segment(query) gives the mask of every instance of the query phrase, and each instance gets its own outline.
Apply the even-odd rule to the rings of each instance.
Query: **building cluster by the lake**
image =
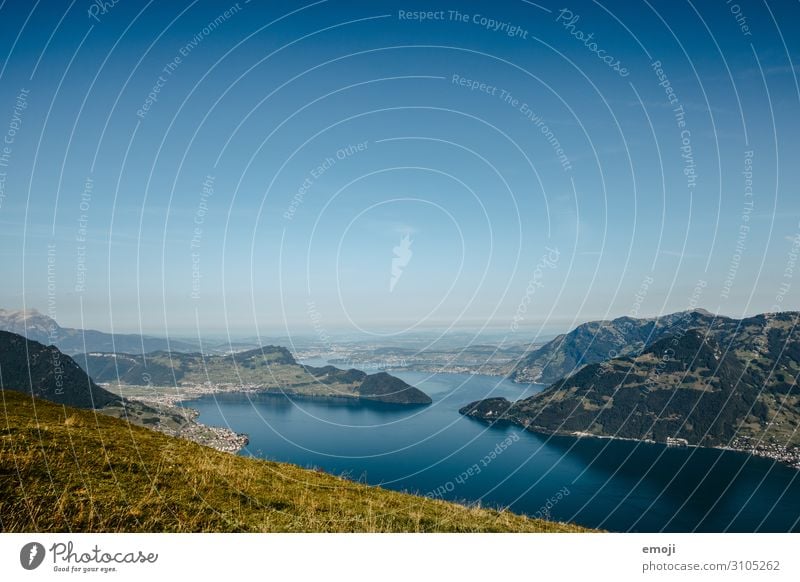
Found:
[[[197,420],[199,414],[197,410],[179,405],[183,401],[195,399],[205,395],[226,392],[255,392],[259,387],[254,385],[204,383],[200,384],[165,387],[148,387],[145,393],[124,394],[127,399],[139,402],[151,407],[151,413],[155,413],[154,422],[148,422],[145,426],[165,434],[187,440],[225,452],[238,453],[249,441],[247,435],[235,433],[230,429],[205,425]],[[117,386],[116,393],[125,393]]]
[[[800,447],[783,445],[776,443],[743,436],[737,436],[731,443],[730,448],[749,453],[754,455],[771,459],[791,466],[800,469]]]
[[[225,452],[236,454],[249,443],[247,435],[236,433],[227,428],[208,426],[198,421],[199,412],[194,409],[174,406],[166,409],[183,418],[184,422],[174,423],[162,421],[149,426],[153,429],[168,435],[184,439]],[[154,404],[151,400],[150,404]]]
[[[237,453],[249,443],[247,435],[236,433],[226,428],[208,426],[197,422],[192,422],[174,432],[174,436],[186,439],[224,452]]]
[[[672,447],[688,447],[688,440],[684,438],[670,437],[666,437],[666,445]]]

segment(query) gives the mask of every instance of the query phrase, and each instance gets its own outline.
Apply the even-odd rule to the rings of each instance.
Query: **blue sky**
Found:
[[[269,334],[291,330],[363,330],[374,333],[451,325],[502,328],[517,322],[516,338],[531,334],[542,324],[564,328],[589,319],[631,314],[651,316],[697,305],[734,316],[797,307],[800,271],[791,262],[800,228],[798,41],[790,26],[799,17],[796,3],[551,2],[137,2],[121,0],[103,12],[93,2],[4,2],[0,7],[0,132],[13,134],[0,179],[0,249],[4,278],[0,306],[50,311],[64,325],[156,333],[191,333],[195,330]],[[407,235],[411,249],[392,287],[394,250]],[[419,10],[435,12],[423,22],[413,17]]]

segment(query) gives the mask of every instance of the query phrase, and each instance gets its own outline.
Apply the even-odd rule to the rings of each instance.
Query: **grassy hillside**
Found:
[[[574,526],[525,518],[514,514],[464,506],[370,487],[323,473],[285,464],[237,457],[89,411],[59,406],[11,391],[0,391],[0,528],[4,531],[182,532],[570,532],[584,531]]]

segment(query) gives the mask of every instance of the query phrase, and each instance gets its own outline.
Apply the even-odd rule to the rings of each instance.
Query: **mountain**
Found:
[[[233,455],[135,426],[122,420],[71,408],[66,408],[11,392],[0,392],[0,427],[0,530],[7,532],[465,532],[586,532],[578,526],[519,516],[513,513],[466,506],[373,487],[317,471],[286,464]]]
[[[76,359],[84,368],[90,376],[102,383],[119,383],[138,386],[157,385],[173,385],[184,380],[195,383],[203,383],[210,379],[203,376],[211,369],[217,382],[231,383],[237,379],[237,367],[245,369],[245,375],[259,364],[274,365],[297,365],[293,356],[286,348],[277,346],[264,346],[264,347],[223,356],[206,354],[157,351],[146,354],[136,354],[97,352],[76,355]]]
[[[59,351],[55,346],[47,346],[14,333],[0,331],[0,387],[6,390],[13,390],[49,400],[56,403],[82,408],[99,408],[120,402],[120,398],[98,386],[73,359]]]
[[[400,379],[385,372],[370,374],[354,369],[342,370],[329,366],[319,368],[303,366],[319,382],[326,384],[346,383],[344,384],[354,383],[358,385],[357,392],[360,399],[396,404],[430,404],[432,401],[429,396]]]
[[[609,321],[595,321],[582,324],[569,333],[560,335],[522,358],[511,373],[511,378],[518,382],[532,382],[549,384],[574,373],[586,365],[601,362],[614,357],[637,353],[647,345],[666,335],[678,333],[694,328],[705,328],[733,324],[736,320],[714,315],[702,309],[696,309],[655,318],[641,319],[629,317],[622,317]]]
[[[225,355],[213,355],[194,353],[156,352],[145,355],[114,353],[92,353],[76,356],[76,359],[93,378],[102,383],[117,383],[129,386],[190,387],[209,385],[232,389],[244,387],[249,390],[271,392],[302,396],[349,398],[407,405],[428,404],[432,402],[429,396],[398,378],[385,373],[369,374],[355,369],[343,370],[330,366],[319,367],[305,366],[298,363],[286,348],[278,346],[265,346],[257,349]]]
[[[474,402],[459,410],[462,414],[489,422],[504,420],[544,433],[585,434],[666,442],[668,438],[685,439],[690,445],[743,447],[743,443],[758,441],[775,450],[775,455],[800,460],[800,454],[785,451],[800,446],[800,387],[796,384],[800,370],[800,312],[785,312],[759,315],[741,320],[719,318],[708,327],[695,328],[664,335],[632,354],[586,365],[575,373],[557,381],[541,393],[513,403],[501,398]],[[699,321],[707,316],[700,314],[692,321]]]
[[[10,310],[0,309],[0,330],[12,332],[47,345],[55,345],[63,352],[72,355],[90,351],[110,351],[138,353],[160,350],[184,351],[196,351],[197,345],[185,341],[165,339],[135,334],[111,334],[94,330],[86,330],[62,327],[52,318],[35,310]]]

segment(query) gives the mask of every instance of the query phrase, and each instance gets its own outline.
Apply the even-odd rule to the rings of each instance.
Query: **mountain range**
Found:
[[[515,402],[498,397],[470,403],[459,411],[464,415],[489,422],[508,421],[537,432],[605,436],[662,442],[683,438],[687,444],[741,448],[741,442],[757,442],[776,449],[793,449],[800,446],[800,391],[796,381],[800,372],[800,333],[797,326],[800,312],[767,313],[739,320],[714,316],[706,312],[693,311],[669,315],[660,321],[625,318],[583,325],[543,347],[538,357],[550,357],[566,375],[540,393]],[[546,370],[550,364],[537,359],[528,369]],[[600,358],[607,348],[613,357]],[[598,342],[592,343],[591,332],[595,331]]]
[[[290,395],[320,397],[353,398],[395,404],[417,405],[432,403],[429,396],[400,379],[385,372],[370,374],[354,369],[344,370],[331,366],[317,367],[300,365],[286,348],[278,346],[265,346],[256,349],[224,355],[188,353],[154,352],[146,355],[96,352],[76,356],[76,360],[81,364],[90,376],[103,383],[113,383],[130,386],[190,387],[210,384],[233,389],[243,387],[261,392],[273,392]]]
[[[575,373],[585,365],[601,362],[617,356],[632,354],[642,350],[647,345],[666,335],[694,328],[705,328],[735,321],[728,318],[714,315],[703,309],[696,309],[653,318],[620,317],[613,320],[594,321],[581,324],[569,333],[560,335],[538,348],[531,351],[517,363],[510,376],[515,381],[549,384]]]
[[[12,332],[47,345],[55,345],[64,353],[72,355],[92,351],[145,353],[158,350],[183,351],[194,351],[198,349],[197,345],[186,341],[160,338],[135,334],[114,334],[98,331],[62,327],[52,318],[35,310],[12,310],[0,309],[0,330]]]
[[[430,397],[396,377],[384,372],[372,374],[353,369],[341,370],[332,366],[318,368],[300,365],[287,349],[279,346],[267,346],[223,355],[198,352],[193,344],[145,336],[99,332],[61,327],[55,320],[34,310],[20,311],[0,309],[0,329],[6,330],[0,340],[0,351],[6,371],[5,383],[12,389],[17,385],[26,391],[52,401],[82,407],[92,406],[91,394],[98,394],[97,408],[122,400],[93,383],[113,383],[119,386],[156,386],[165,387],[213,385],[234,389],[244,386],[255,391],[271,391],[300,396],[352,398],[396,404],[431,404]],[[40,376],[24,381],[30,363],[31,374]],[[60,362],[64,368],[63,374],[55,365]],[[64,384],[71,388],[65,392]]]

